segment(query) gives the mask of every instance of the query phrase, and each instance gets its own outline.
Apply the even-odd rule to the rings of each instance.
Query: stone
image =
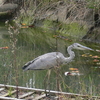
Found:
[[[16,4],[7,3],[9,4],[5,4],[1,6],[0,7],[0,12],[4,12],[12,10],[14,10],[19,6]]]
[[[0,0],[0,6],[1,6],[8,0]]]

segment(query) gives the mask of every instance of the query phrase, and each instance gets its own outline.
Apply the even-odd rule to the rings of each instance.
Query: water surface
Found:
[[[24,71],[22,70],[22,66],[27,62],[42,54],[55,51],[59,51],[63,53],[66,56],[68,56],[67,51],[67,47],[72,44],[72,43],[77,42],[84,45],[94,49],[95,50],[99,50],[100,48],[100,44],[86,43],[83,42],[78,39],[74,39],[65,37],[63,38],[61,34],[56,33],[56,31],[50,31],[43,29],[39,27],[29,28],[23,28],[19,30],[19,34],[14,34],[14,35],[8,32],[8,27],[6,27],[4,23],[1,23],[0,26],[0,47],[8,46],[10,48],[5,50],[3,49],[0,50],[0,84],[9,84],[14,85],[19,84],[17,85],[24,86],[38,88],[44,88],[44,83],[45,77],[47,73],[47,70],[40,70],[34,71],[32,70],[28,71]],[[61,66],[61,68],[57,69],[59,71],[55,71],[54,69],[51,71],[50,82],[48,89],[64,91],[69,92],[80,93],[85,94],[100,95],[100,86],[99,82],[100,76],[100,57],[99,59],[100,54],[99,52],[93,51],[86,51],[74,50],[76,55],[74,60],[70,63],[64,66]],[[78,76],[66,76],[63,74],[67,71],[70,71],[69,68],[78,68],[79,72],[83,74],[84,75]],[[97,54],[98,58],[92,57],[95,56],[96,56]],[[54,38],[57,37],[58,35],[58,38]],[[57,85],[58,82],[59,86]]]

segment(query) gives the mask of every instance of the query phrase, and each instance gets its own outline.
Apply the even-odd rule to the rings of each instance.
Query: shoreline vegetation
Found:
[[[99,11],[100,4],[97,0],[95,1],[93,0],[91,3],[91,0],[76,0],[78,1],[72,0],[63,1],[55,0],[57,1],[51,0],[46,0],[48,1],[42,0],[44,1],[34,0],[36,1],[30,0],[24,0],[23,2],[21,1],[16,0],[16,2],[15,2],[12,0],[13,3],[12,4],[6,0],[2,0],[0,8],[0,13],[4,15],[5,15],[4,11],[6,11],[6,13],[8,8],[8,15],[9,17],[9,13],[11,18],[11,10],[14,14],[16,9],[15,20],[13,21],[15,21],[21,26],[24,28],[32,27],[35,26],[49,29],[64,34],[66,37],[66,34],[70,34],[74,37],[75,36],[80,37],[80,39],[90,42],[100,43],[99,27],[100,27],[100,19],[99,15],[100,9]],[[14,4],[15,3],[17,4]],[[9,11],[10,9],[10,12]]]

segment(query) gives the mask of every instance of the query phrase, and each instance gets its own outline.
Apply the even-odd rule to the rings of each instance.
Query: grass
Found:
[[[75,38],[80,39],[86,34],[87,30],[88,29],[83,26],[79,25],[79,24],[74,22],[69,24],[60,23],[59,21],[59,23],[48,20],[46,20],[42,23],[44,23],[43,26],[44,29],[54,32],[66,37],[67,36],[68,38],[68,36],[73,38],[74,39]]]
[[[87,0],[87,7],[91,9],[98,10],[100,9],[100,4],[98,0],[92,0],[92,3],[91,0]]]

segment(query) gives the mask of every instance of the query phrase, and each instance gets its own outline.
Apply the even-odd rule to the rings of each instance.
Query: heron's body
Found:
[[[70,45],[67,49],[69,55],[70,56],[66,58],[62,53],[58,52],[53,52],[44,54],[36,58],[31,61],[30,61],[23,66],[23,70],[38,70],[45,69],[49,69],[53,67],[68,63],[72,61],[74,59],[75,55],[73,51],[71,50],[73,49],[77,49],[84,50],[89,49],[87,50],[92,50],[92,49],[81,45],[77,43],[73,43],[75,44]]]
[[[38,57],[31,61],[30,61],[24,65],[26,66],[23,67],[23,69],[27,70],[31,70],[34,69],[32,70],[45,69],[49,69],[55,66],[61,65],[68,62],[65,61],[65,58],[63,54],[59,52],[50,52],[52,53],[47,53]]]

